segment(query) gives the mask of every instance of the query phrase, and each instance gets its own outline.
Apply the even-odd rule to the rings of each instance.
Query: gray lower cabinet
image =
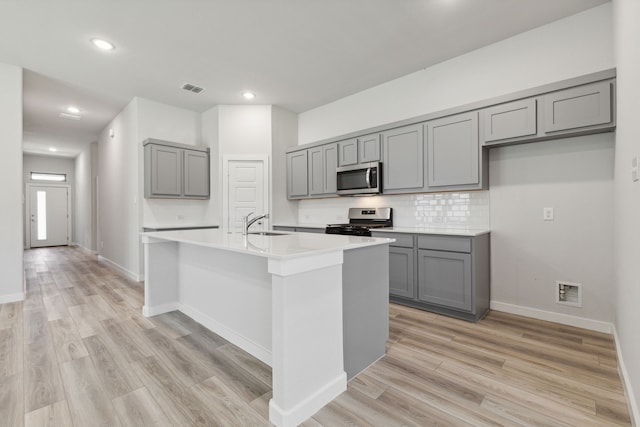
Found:
[[[373,231],[373,237],[383,237],[397,239],[389,248],[389,285],[390,301],[467,320],[476,321],[483,317],[489,309],[490,286],[489,281],[489,234],[474,236],[458,236],[427,234],[410,234]]]
[[[409,298],[415,298],[416,294],[415,269],[415,249],[409,248],[390,246],[389,251],[389,291],[390,295]]]
[[[442,306],[466,311],[470,311],[472,307],[471,254],[419,249],[418,254],[418,300]]]
[[[210,198],[209,183],[210,169],[209,148],[199,147],[166,141],[148,139],[143,142],[144,150],[144,174],[145,198],[175,198],[206,199]]]
[[[545,133],[564,131],[603,125],[608,126],[612,121],[612,112],[611,81],[604,81],[567,89],[547,94],[543,96],[544,108],[544,129]]]
[[[383,189],[383,193],[395,193],[408,192],[405,190],[418,191],[424,189],[424,157],[423,130],[420,124],[393,129],[382,133],[382,142],[383,152],[382,157]]]
[[[481,153],[478,137],[478,112],[470,112],[447,117],[427,122],[424,126],[426,135],[427,187],[431,189],[477,189],[481,187],[480,163]]]
[[[480,118],[481,140],[483,145],[490,145],[514,138],[532,137],[536,135],[538,131],[537,120],[537,98],[530,98],[497,105],[485,109],[480,112]]]
[[[287,153],[287,195],[289,199],[292,199],[305,197],[309,194],[308,185],[308,155],[307,150],[303,150]]]

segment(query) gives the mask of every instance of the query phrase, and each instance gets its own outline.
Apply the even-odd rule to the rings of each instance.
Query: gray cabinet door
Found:
[[[482,138],[483,144],[487,144],[498,141],[513,138],[537,135],[537,99],[531,98],[498,105],[485,109],[481,111],[481,119],[483,126]]]
[[[184,197],[209,198],[209,154],[205,152],[188,150],[184,150],[183,156],[184,178]]]
[[[151,195],[156,196],[181,196],[182,192],[182,150],[178,148],[159,145],[150,145],[151,161],[149,166],[151,167],[151,177],[150,181],[151,189]]]
[[[308,163],[309,195],[323,195],[335,193],[337,188],[336,172],[338,157],[338,147],[336,143],[326,145],[308,149]]]
[[[380,160],[380,134],[376,133],[358,138],[358,159],[360,163],[376,162]]]
[[[382,133],[383,155],[383,191],[394,190],[411,190],[415,191],[424,187],[424,162],[423,139],[422,125],[412,125],[386,131]]]
[[[324,176],[323,155],[323,151],[322,147],[316,147],[308,150],[308,173],[309,195],[320,195],[324,193]]]
[[[468,185],[476,185],[480,183],[479,165],[480,165],[477,112],[471,112],[448,117],[428,122],[425,126],[427,137],[427,148],[428,170],[427,187],[438,187]]]
[[[338,165],[342,167],[343,166],[354,165],[358,163],[358,143],[356,138],[338,142],[338,149],[339,153],[338,158]]]
[[[322,147],[323,151],[323,194],[334,194],[337,190],[337,172],[336,172],[338,165],[338,145],[335,143],[329,144]]]
[[[287,181],[288,198],[296,198],[303,197],[308,195],[308,176],[307,151],[305,150],[287,153],[287,176],[288,182]]]
[[[605,81],[576,87],[551,93],[544,96],[544,132],[553,132],[612,123],[611,82]]]
[[[396,247],[389,247],[389,293],[393,295],[412,299],[416,297],[416,286],[414,273],[415,269],[414,261],[415,257],[415,253],[412,248]]]
[[[472,311],[472,305],[471,254],[426,250],[420,249],[418,253],[418,300],[450,308],[467,311]]]

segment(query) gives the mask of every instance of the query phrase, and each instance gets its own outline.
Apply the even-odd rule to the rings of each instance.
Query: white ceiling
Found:
[[[199,112],[220,104],[247,104],[240,96],[245,89],[258,94],[253,103],[278,105],[295,112],[302,112],[536,27],[607,2],[603,0],[110,0],[0,0],[0,62],[24,67],[24,152],[47,152],[49,146],[58,147],[58,155],[74,157],[85,144],[96,140],[98,134],[135,95]],[[92,36],[111,40],[118,47],[112,52],[98,52],[90,43]],[[81,121],[58,118],[59,113],[71,103],[81,108]],[[186,81],[203,87],[207,90],[198,95],[179,89]]]

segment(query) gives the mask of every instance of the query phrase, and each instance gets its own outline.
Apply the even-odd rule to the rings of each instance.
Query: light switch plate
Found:
[[[632,158],[631,167],[632,182],[637,182],[640,178],[639,167],[638,162],[638,158],[639,157],[635,156]]]
[[[547,207],[543,208],[543,220],[548,221],[553,221],[554,219],[554,208],[552,207]]]

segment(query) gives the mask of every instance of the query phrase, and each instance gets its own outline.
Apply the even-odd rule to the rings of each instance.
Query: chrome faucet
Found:
[[[249,220],[249,217],[255,213],[253,212],[252,212],[247,215],[243,217],[243,235],[247,235],[248,233],[249,227],[257,221],[261,220],[262,219],[266,219],[270,216],[267,214],[262,215]]]

